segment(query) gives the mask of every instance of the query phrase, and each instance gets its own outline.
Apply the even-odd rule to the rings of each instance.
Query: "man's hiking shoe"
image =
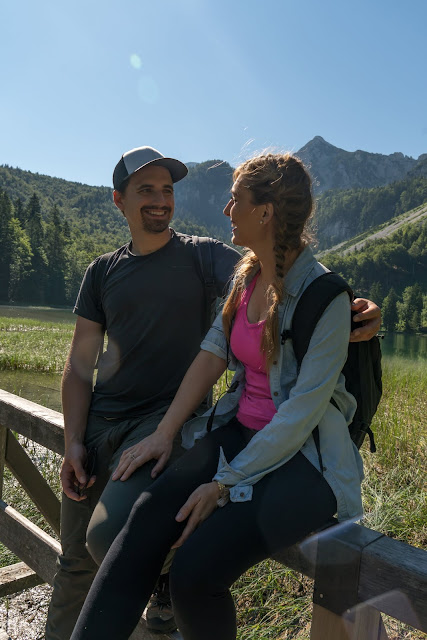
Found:
[[[169,573],[160,576],[153,593],[148,604],[146,612],[146,621],[147,627],[150,631],[160,633],[169,633],[175,631],[177,628],[174,617],[169,590]]]

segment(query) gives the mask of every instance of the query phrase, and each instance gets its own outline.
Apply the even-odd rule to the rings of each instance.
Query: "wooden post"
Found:
[[[0,499],[2,499],[3,493],[3,481],[4,471],[5,459],[6,449],[7,435],[8,429],[2,425],[0,425]]]

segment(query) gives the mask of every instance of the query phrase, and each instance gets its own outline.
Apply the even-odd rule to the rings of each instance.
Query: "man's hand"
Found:
[[[154,479],[165,466],[171,454],[173,443],[173,439],[156,431],[122,453],[119,463],[111,479],[125,481],[131,476],[134,471],[150,460],[156,459],[157,463],[154,467],[150,475]]]
[[[188,538],[191,534],[203,521],[207,519],[217,506],[217,502],[219,498],[219,488],[217,482],[214,481],[210,483],[200,485],[190,496],[185,504],[181,508],[176,517],[176,521],[181,522],[188,518],[187,524],[182,534],[172,547],[172,549],[180,547]]]
[[[85,472],[84,467],[87,455],[86,449],[83,444],[71,444],[67,449],[65,454],[60,473],[61,482],[64,493],[72,500],[79,501],[86,499],[86,495],[80,495],[80,489],[90,487],[94,484],[96,477],[94,476],[88,478]]]
[[[356,342],[369,340],[376,335],[380,328],[381,324],[381,310],[375,303],[369,300],[361,298],[356,298],[352,304],[352,310],[359,312],[353,317],[353,321],[362,323],[360,327],[352,331],[350,335],[350,342]]]

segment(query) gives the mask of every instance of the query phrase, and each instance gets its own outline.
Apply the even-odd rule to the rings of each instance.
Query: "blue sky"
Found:
[[[110,185],[112,169],[124,151],[146,143],[184,161],[223,159],[234,165],[265,147],[296,151],[317,134],[331,143],[350,151],[358,149],[387,154],[397,151],[415,157],[427,152],[427,0],[291,0],[72,0],[22,0],[15,2],[0,0],[1,41],[0,163],[94,185]]]

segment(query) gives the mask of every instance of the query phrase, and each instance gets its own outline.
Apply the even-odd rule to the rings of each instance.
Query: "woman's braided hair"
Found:
[[[275,241],[274,248],[276,263],[276,271],[275,278],[267,291],[271,302],[263,329],[261,344],[261,349],[265,356],[268,371],[277,352],[279,344],[278,307],[283,297],[283,281],[285,274],[285,257],[287,251],[302,248],[312,239],[306,227],[313,210],[313,198],[311,188],[311,179],[301,160],[289,154],[274,154],[268,153],[246,161],[233,172],[233,181],[240,178],[242,185],[250,190],[253,203],[257,205],[272,203],[274,210],[273,220]],[[224,306],[223,313],[223,328],[229,341],[233,318],[248,280],[258,267],[259,261],[257,256],[249,249],[236,266],[235,278],[232,290]]]

